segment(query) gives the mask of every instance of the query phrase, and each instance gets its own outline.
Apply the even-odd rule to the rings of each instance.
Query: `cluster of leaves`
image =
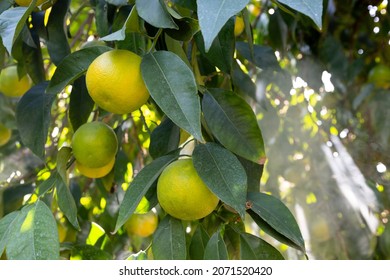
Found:
[[[341,122],[328,126],[353,127],[363,131],[366,123],[359,120],[359,109],[368,101],[368,87],[361,87],[371,66],[360,62],[375,56],[378,52],[369,52],[363,57],[348,56],[342,43],[344,37],[342,25],[334,24],[338,16],[330,13],[322,23],[323,1],[288,0],[272,1],[177,0],[163,1],[93,0],[89,1],[65,0],[56,2],[49,11],[37,11],[34,0],[29,7],[14,7],[12,0],[0,3],[0,63],[5,64],[13,60],[31,76],[36,85],[18,101],[1,98],[0,108],[2,113],[15,128],[13,142],[1,149],[5,155],[28,149],[42,160],[24,178],[16,178],[0,189],[4,206],[0,205],[4,216],[0,221],[0,249],[8,259],[55,259],[60,257],[75,259],[149,258],[162,259],[283,259],[279,251],[257,235],[246,232],[247,220],[253,220],[261,230],[280,242],[305,252],[305,245],[296,221],[286,206],[274,196],[260,192],[260,182],[266,157],[276,163],[285,163],[286,154],[282,151],[266,155],[263,140],[264,131],[260,129],[254,107],[264,101],[258,90],[264,87],[275,98],[293,103],[291,94],[291,62],[298,56],[297,68],[301,77],[310,82],[309,86],[319,91],[322,84],[319,78],[324,70],[331,71],[337,102],[350,103],[355,123]],[[127,49],[142,56],[141,72],[151,95],[149,102],[138,111],[122,116],[110,114],[94,106],[85,86],[85,73],[90,63],[99,55],[114,48]],[[200,221],[184,222],[171,217],[159,208],[156,196],[156,182],[163,169],[182,154],[192,154],[195,166],[200,176],[221,201],[220,206],[211,214]],[[73,133],[79,126],[93,119],[103,120],[114,128],[121,143],[113,172],[104,178],[93,180],[81,176],[74,170],[70,140]],[[127,235],[123,225],[140,203],[144,203],[147,210],[157,207],[160,223],[153,236],[145,239]],[[244,18],[245,30],[235,38],[234,29],[236,16]],[[359,96],[351,101],[344,84],[351,90],[357,85],[363,89]],[[306,120],[308,138],[317,132],[319,126]],[[264,31],[264,14],[269,21]],[[297,118],[291,106],[291,120]],[[386,162],[386,155],[382,155],[378,161]],[[277,131],[277,124],[266,129]],[[349,116],[344,110],[339,119]],[[387,138],[381,134],[382,142],[386,144]],[[290,123],[290,129],[301,123]],[[275,49],[283,59],[275,57]],[[357,61],[350,65],[350,57]],[[357,43],[355,49],[364,48]]]

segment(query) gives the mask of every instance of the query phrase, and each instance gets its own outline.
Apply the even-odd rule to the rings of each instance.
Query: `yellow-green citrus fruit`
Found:
[[[218,197],[213,194],[198,175],[194,167],[192,159],[180,159],[168,165],[161,174],[158,180],[157,187],[157,197],[161,207],[170,215],[176,218],[184,220],[195,220],[200,219],[210,214],[216,207],[219,201]]]
[[[2,124],[0,124],[0,147],[3,146],[8,143],[10,139],[12,134],[12,130]]]
[[[60,243],[65,241],[67,234],[67,230],[63,224],[61,223],[57,223],[58,234],[59,240]]]
[[[141,66],[141,57],[134,53],[126,50],[111,50],[100,55],[92,62],[88,68],[86,75],[86,82],[88,91],[91,97],[98,106],[107,111],[112,113],[119,114],[129,113],[141,107],[149,99],[149,93],[144,83],[141,73],[140,64]]]
[[[130,234],[133,234],[142,237],[147,237],[153,234],[155,231],[157,227],[158,223],[158,219],[157,215],[153,211],[149,211],[149,212],[141,214],[135,213],[132,215],[124,225],[125,230]]]
[[[385,88],[390,88],[390,67],[387,66],[382,64],[378,64],[371,69],[368,75],[368,82],[372,83],[378,88],[382,88],[387,89]]]
[[[24,76],[19,78],[16,64],[5,68],[1,70],[0,77],[0,92],[9,97],[19,97],[21,96],[30,89],[32,85],[32,81],[28,75],[24,75]]]
[[[234,30],[234,34],[236,37],[240,35],[243,31],[245,27],[244,21],[242,17],[238,16],[237,16],[235,20]]]
[[[77,162],[83,166],[91,168],[96,168],[105,166],[110,163],[115,156],[118,148],[118,143],[116,135],[112,128],[102,122],[94,121],[95,122],[86,123],[79,127],[74,134],[72,140],[72,147],[74,156]]]
[[[115,157],[113,157],[111,161],[108,164],[101,167],[93,168],[85,166],[76,161],[76,167],[79,172],[83,175],[90,178],[101,178],[109,174],[113,167],[115,163]]]

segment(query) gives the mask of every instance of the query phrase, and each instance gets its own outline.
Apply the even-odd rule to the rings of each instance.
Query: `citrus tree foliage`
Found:
[[[345,127],[355,136],[366,133],[375,137],[377,162],[386,163],[389,158],[381,152],[388,150],[389,132],[378,133],[390,124],[380,116],[386,111],[380,103],[389,96],[386,88],[377,88],[366,79],[373,64],[364,60],[390,63],[388,44],[378,39],[360,42],[358,34],[344,33],[345,22],[339,23],[338,13],[351,9],[363,17],[368,11],[368,3],[362,4],[365,14],[354,0],[345,5],[334,1],[283,0],[278,1],[222,0],[92,0],[88,1],[70,0],[47,1],[41,7],[35,7],[36,0],[27,7],[21,7],[9,0],[0,2],[0,61],[2,68],[17,63],[19,75],[28,74],[35,85],[20,98],[0,97],[0,121],[12,129],[12,136],[8,143],[0,147],[8,175],[1,178],[0,199],[0,256],[10,259],[287,259],[286,246],[295,251],[298,259],[306,256],[306,243],[293,213],[280,196],[277,179],[279,175],[286,180],[286,173],[275,176],[275,164],[287,164],[292,155],[282,149],[294,140],[277,132],[302,129],[308,135],[304,143],[295,143],[300,156],[317,143],[311,139],[329,140]],[[85,76],[89,66],[98,56],[114,49],[128,50],[142,57],[140,72],[150,95],[148,102],[136,111],[121,115],[108,112],[97,106],[88,93]],[[159,176],[171,162],[188,157],[192,158],[197,173],[207,186],[220,200],[214,212],[199,220],[183,221],[170,216],[160,207],[156,189]],[[76,169],[71,142],[74,133],[82,124],[97,120],[104,122],[115,130],[119,145],[113,170],[104,177],[93,179],[84,176]],[[151,210],[158,213],[158,226],[152,235],[142,236],[127,231],[126,223],[134,213],[145,213]],[[332,74],[334,93],[326,92],[320,75],[326,71]],[[317,93],[309,95],[292,84],[298,76],[308,82],[305,87]],[[303,120],[297,106],[306,102],[311,108]],[[364,173],[372,178],[371,184],[383,186],[389,180]],[[315,100],[316,95],[334,103],[327,105]],[[335,110],[336,102],[344,102],[343,111]],[[387,52],[378,58],[379,46],[387,48]],[[282,120],[277,115],[281,112],[290,116]],[[359,145],[352,137],[348,145]],[[361,149],[353,157],[365,156]],[[343,36],[354,42],[345,44]],[[300,175],[300,171],[290,171],[291,175]],[[372,116],[367,124],[365,114]]]

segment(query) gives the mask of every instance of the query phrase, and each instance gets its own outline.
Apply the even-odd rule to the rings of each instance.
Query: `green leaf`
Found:
[[[34,193],[39,197],[43,196],[46,192],[50,190],[55,184],[57,179],[55,175],[51,175],[49,178],[41,182],[36,188]]]
[[[0,14],[4,12],[4,11],[9,9],[12,5],[13,0],[12,2],[12,0],[7,0],[5,1],[1,1],[0,4]]]
[[[20,34],[25,26],[26,21],[28,17],[31,13],[35,6],[31,4],[29,8],[23,7],[18,7],[9,9],[0,14],[0,35],[2,39],[3,44],[6,48],[9,54],[12,55],[12,49],[13,45],[17,38]],[[36,4],[36,0],[32,1]]]
[[[242,232],[244,233],[240,233],[240,259],[243,260],[283,260],[284,258],[278,250],[268,243],[260,238],[251,234]]]
[[[245,42],[237,42],[236,47],[237,51],[246,59],[250,61],[260,68],[264,70],[271,70],[280,71],[281,69],[276,57],[274,51],[271,47],[267,46],[253,45],[253,53],[249,44]]]
[[[60,174],[57,173],[56,176],[56,185],[55,183],[57,193],[57,197],[58,205],[61,210],[64,214],[68,220],[73,226],[74,228],[78,230],[80,229],[79,224],[77,218],[77,209],[75,201],[70,191],[70,190],[64,181]]]
[[[31,30],[26,32],[31,32],[30,35],[34,43],[34,47],[24,42],[22,44],[22,59],[19,60],[19,64],[22,60],[24,63],[25,69],[33,81],[34,84],[38,84],[45,81],[46,79],[45,69],[44,66],[42,52],[39,41],[40,39],[36,31],[35,30]]]
[[[176,19],[175,22],[178,26],[179,30],[173,29],[165,29],[164,32],[172,38],[178,41],[190,41],[194,34],[196,34],[199,30],[199,26],[198,21],[192,18],[186,17],[178,19]]]
[[[67,186],[69,185],[68,181],[67,170],[67,164],[72,154],[72,150],[70,147],[62,146],[57,155],[57,171],[60,176]]]
[[[205,250],[204,256],[204,260],[228,260],[228,254],[225,242],[224,241],[220,230],[219,230],[213,234],[207,244]]]
[[[126,0],[106,0],[108,4],[109,3],[113,5],[120,6],[126,5],[128,1]]]
[[[205,94],[203,98],[202,105],[204,116],[207,124],[213,134],[221,144],[232,152],[256,163],[263,163],[265,159],[264,143],[260,129],[257,123],[256,117],[251,107],[246,102],[246,101],[234,93],[220,89],[210,89]]]
[[[248,202],[251,206],[248,212],[254,220],[261,228],[263,230],[281,242],[305,252],[305,244],[298,225],[294,217],[285,204],[275,197],[267,194],[256,192],[248,193]]]
[[[107,0],[96,0],[94,1],[95,9],[95,17],[97,33],[98,33],[100,38],[108,34],[110,26],[110,24],[108,20],[108,5],[106,1]]]
[[[256,86],[254,82],[252,80],[249,74],[245,73],[240,67],[236,61],[234,61],[233,64],[232,80],[234,87],[234,91],[244,97],[244,98],[248,96],[255,100],[256,100]]]
[[[169,118],[164,119],[160,125],[153,130],[150,137],[150,142],[149,151],[150,155],[154,158],[160,157],[169,153],[173,151],[178,148],[179,144],[180,136],[180,128],[173,123]]]
[[[56,96],[52,94],[45,94],[45,90],[47,86],[47,82],[44,82],[33,87],[23,95],[18,104],[16,111],[16,118],[18,130],[22,141],[31,151],[43,160],[44,160],[45,148],[50,121],[51,106]]]
[[[192,237],[191,242],[189,248],[190,259],[195,260],[203,260],[205,248],[210,238],[209,236],[202,225],[198,225]]]
[[[286,5],[295,10],[311,18],[318,27],[320,30],[322,27],[322,22],[323,4],[323,0],[276,0],[279,2]]]
[[[178,29],[178,27],[175,23],[167,10],[164,1],[158,0],[151,0],[147,1],[141,0],[136,0],[136,6],[138,13],[140,17],[153,26],[160,28],[165,28]]]
[[[16,221],[19,214],[19,211],[14,211],[7,215],[1,219],[0,220],[0,255],[2,255],[5,248],[8,243],[9,238],[11,237],[10,232],[13,226],[13,223]]]
[[[70,0],[61,0],[63,1],[58,1],[53,6],[50,13],[47,25],[47,32],[49,40],[47,40],[47,48],[51,59],[53,63],[57,66],[67,55],[71,53],[70,47],[68,41],[67,35],[65,32],[64,26],[70,2]]]
[[[133,213],[141,200],[151,186],[152,186],[166,166],[173,161],[177,157],[174,155],[168,155],[156,159],[142,169],[133,180],[126,192],[122,202],[120,204],[118,217],[115,228],[115,232],[124,224]]]
[[[222,71],[226,73],[230,73],[232,68],[234,53],[235,49],[234,30],[234,20],[230,18],[218,34],[208,51],[205,50],[203,38],[200,33],[197,33],[196,39],[199,50],[203,56]]]
[[[112,255],[105,251],[101,250],[98,248],[94,246],[90,245],[77,245],[72,248],[71,253],[70,260],[111,260],[113,259]]]
[[[247,185],[248,185],[247,191],[250,192],[258,192],[260,189],[260,182],[263,172],[264,165],[261,165],[254,162],[241,157],[238,157],[239,160],[241,164],[244,168],[247,175],[248,181]]]
[[[20,209],[23,204],[24,196],[29,195],[33,192],[34,188],[32,184],[31,183],[23,184],[17,184],[17,183],[10,186],[9,186],[5,188],[0,188],[0,204],[3,209],[0,210],[0,214],[4,215]]]
[[[94,106],[94,102],[90,96],[87,89],[85,80],[85,76],[82,76],[74,81],[70,97],[69,110],[69,117],[73,130],[76,131],[82,124],[86,123],[92,111]]]
[[[62,91],[65,87],[84,74],[87,70],[89,66],[96,57],[107,51],[111,50],[111,48],[103,46],[96,46],[83,49],[70,54],[59,64],[51,80],[47,89],[47,93],[52,94],[56,94]]]
[[[219,145],[214,143],[208,143],[204,144],[198,144],[193,151],[193,161],[196,171],[212,192],[218,196],[222,201],[236,210],[243,219],[245,215],[245,207],[247,187],[247,177],[244,169],[235,155]]]
[[[8,243],[6,246],[7,258],[11,260],[54,260],[59,259],[59,250],[60,252],[57,226],[56,222],[51,211],[45,203],[39,200],[34,204],[24,207],[16,218],[10,231],[12,238],[9,238]]]
[[[108,35],[101,38],[99,39],[102,41],[120,41],[125,39],[126,38],[126,34],[132,32],[139,32],[138,14],[136,9],[132,7],[131,11],[127,17],[125,22],[122,27],[118,30]]]
[[[141,65],[142,76],[149,91],[153,99],[162,110],[172,121],[195,137],[198,141],[203,141],[200,121],[201,113],[199,97],[197,93],[197,88],[194,75],[190,68],[175,54],[167,51],[159,51],[157,52],[148,54],[144,56]]]
[[[211,1],[207,0],[197,0],[197,5],[198,17],[201,30],[204,40],[206,53],[208,52],[214,40],[217,36],[221,29],[230,18],[242,10],[249,2],[249,0],[237,0],[233,1],[227,0],[215,0]]]
[[[186,247],[185,230],[183,226],[181,221],[170,216],[166,215],[162,221],[160,222],[156,231],[153,236],[152,250],[154,258],[157,260],[182,260],[186,259]]]

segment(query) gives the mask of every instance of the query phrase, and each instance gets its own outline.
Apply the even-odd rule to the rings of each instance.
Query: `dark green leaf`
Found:
[[[77,218],[77,209],[75,201],[71,193],[69,188],[66,184],[62,178],[60,174],[57,173],[56,176],[56,184],[55,184],[57,192],[57,197],[58,205],[61,210],[64,214],[68,220],[73,226],[76,229],[80,229]]]
[[[248,193],[248,202],[251,206],[249,213],[254,220],[261,228],[263,230],[281,242],[305,252],[305,245],[298,225],[294,217],[286,205],[281,202],[280,200],[273,196],[257,192]]]
[[[118,217],[115,228],[115,232],[124,224],[133,213],[136,208],[143,197],[151,186],[152,186],[166,166],[173,161],[177,157],[174,155],[168,155],[156,159],[142,169],[133,180],[130,186],[126,191],[124,198],[120,205]]]
[[[180,128],[173,123],[169,118],[164,119],[160,125],[153,130],[150,137],[150,143],[149,150],[151,157],[156,158],[165,155],[173,151],[178,148],[180,137]]]
[[[224,241],[220,230],[219,230],[213,234],[207,244],[205,249],[204,258],[206,260],[228,260],[228,254],[225,242]]]
[[[22,260],[52,260],[59,259],[59,250],[60,252],[57,226],[56,222],[51,211],[45,203],[38,200],[35,204],[29,205],[23,208],[17,216],[9,233],[13,235],[11,239],[10,237],[6,246],[7,258],[13,260],[17,259]]]
[[[233,67],[232,80],[234,87],[234,91],[238,93],[242,96],[244,97],[248,96],[255,100],[256,100],[256,86],[249,75],[245,73],[244,72],[240,67],[236,61],[233,62]]]
[[[136,0],[136,6],[138,13],[140,17],[150,24],[158,28],[164,28],[179,29],[168,12],[166,7],[164,1],[158,0],[151,0],[147,1],[141,0]]]
[[[240,233],[240,259],[245,260],[282,260],[284,259],[280,252],[270,244],[258,237],[247,233]]]
[[[176,55],[167,51],[159,51],[144,56],[141,65],[142,76],[149,91],[153,99],[163,111],[172,121],[195,137],[198,141],[203,141],[201,130],[200,119],[201,113],[199,97],[197,93],[197,88],[194,75],[190,68]]]
[[[172,217],[167,214],[159,224],[157,229],[153,236],[152,250],[154,258],[157,260],[182,260],[186,259],[186,247],[185,230],[183,226],[181,221]]]
[[[94,246],[90,245],[77,245],[72,248],[71,253],[70,259],[73,260],[111,260],[114,258],[108,252],[101,250],[98,248]]]
[[[234,1],[224,0],[215,0],[211,1],[207,0],[197,0],[197,7],[199,22],[204,40],[206,53],[208,52],[215,38],[218,34],[221,29],[230,18],[242,10],[248,4],[249,0],[238,0]]]
[[[47,48],[51,59],[54,64],[57,65],[71,52],[68,42],[67,34],[65,32],[64,26],[68,12],[68,8],[71,0],[63,0],[61,1],[57,1],[53,6],[51,10],[47,25],[47,31],[48,37],[47,44]]]
[[[192,237],[191,242],[189,248],[190,259],[195,260],[203,260],[204,256],[204,252],[207,244],[210,238],[209,236],[203,227],[204,226],[198,225]]]
[[[128,15],[124,23],[120,29],[108,35],[101,38],[100,39],[100,40],[105,41],[118,41],[125,40],[126,37],[128,33],[133,32],[139,32],[138,14],[136,9],[132,8],[130,13]]]
[[[193,160],[194,166],[198,174],[214,194],[215,194],[224,202],[236,210],[243,219],[245,215],[245,207],[247,187],[247,177],[244,169],[235,155],[219,145],[214,143],[208,143],[204,144],[198,144],[195,148],[193,154]]]
[[[43,181],[37,186],[35,190],[35,194],[39,197],[43,196],[46,192],[50,190],[55,184],[57,179],[56,176],[57,175],[51,175],[49,178]]]
[[[197,33],[196,40],[197,38],[197,45],[201,54],[207,58],[211,63],[217,67],[222,71],[226,73],[230,73],[232,66],[235,47],[234,42],[234,20],[230,18],[218,34],[214,40],[210,48],[207,52],[204,47],[204,43],[203,38],[200,33]]]
[[[195,34],[199,31],[199,26],[198,21],[192,18],[187,17],[175,20],[175,22],[178,26],[179,30],[173,29],[165,29],[166,34],[167,34],[172,38],[179,41],[189,41],[193,36]]]
[[[34,28],[27,31],[27,28],[25,33],[29,33],[33,42],[33,46],[30,45],[24,42],[22,44],[22,58],[18,61],[23,61],[27,72],[35,84],[38,84],[45,81],[46,79],[44,66],[42,52],[40,44],[40,40],[39,35],[36,28],[39,28],[34,26]],[[37,19],[36,13],[32,13],[32,24],[35,24],[35,21],[39,21]]]
[[[295,10],[311,18],[317,26],[321,29],[322,27],[322,20],[323,4],[323,0],[276,0],[279,2],[286,5]]]
[[[203,96],[202,106],[205,119],[208,126],[219,142],[231,151],[247,159],[257,163],[264,163],[265,153],[262,135],[255,116],[254,112],[244,99],[231,92],[218,89],[211,89]]]
[[[67,170],[67,165],[72,154],[72,150],[70,147],[62,146],[57,155],[57,171],[58,173],[66,184],[67,185],[69,185],[68,181]]]
[[[26,183],[28,184],[14,184],[10,186],[2,188],[0,188],[0,207],[4,208],[0,210],[0,214],[7,214],[17,210],[20,209],[23,204],[24,196],[29,195],[33,192],[34,188],[31,183]]]
[[[126,0],[106,0],[108,3],[118,6],[126,5],[128,1]]]
[[[18,7],[9,9],[0,14],[0,35],[2,39],[3,44],[7,50],[10,55],[12,54],[12,48],[15,41],[25,26],[25,23],[32,10],[35,8],[31,4],[29,8],[23,7]]]
[[[10,0],[4,0],[6,1],[1,1],[0,4],[0,14],[4,12],[4,11],[8,9],[12,6],[12,2],[14,1]]]
[[[69,111],[69,117],[73,130],[75,131],[83,124],[87,121],[92,111],[94,106],[94,102],[88,93],[85,80],[85,76],[81,76],[81,77],[75,80],[73,84],[72,91],[70,96]]]
[[[260,68],[264,70],[274,70],[278,71],[281,69],[276,57],[274,51],[271,47],[267,46],[253,45],[253,54],[249,45],[249,44],[245,42],[237,42],[236,45],[237,51],[246,59],[250,61]]]
[[[11,237],[10,233],[10,229],[12,229],[14,221],[15,222],[16,221],[19,214],[19,211],[14,211],[4,217],[0,219],[0,254],[1,256],[5,248],[8,243],[9,238]]]
[[[47,82],[44,82],[35,86],[25,93],[20,100],[17,107],[16,114],[17,125],[19,130],[22,142],[35,154],[43,160],[44,159],[45,147],[50,121],[50,113],[52,104],[56,96],[52,94],[45,94],[45,90],[47,86]]]
[[[264,166],[254,162],[241,157],[238,157],[239,160],[241,164],[244,168],[246,172],[248,180],[248,187],[247,191],[250,192],[258,192],[260,189],[260,182],[263,171]]]
[[[70,54],[59,64],[51,80],[47,89],[47,93],[56,94],[60,92],[69,84],[84,74],[87,70],[89,66],[96,57],[107,51],[111,50],[111,48],[103,46],[96,46],[83,49]]]
[[[193,11],[196,11],[197,7],[196,5],[196,1],[190,0],[172,0],[172,2],[178,5],[189,9]]]
[[[95,0],[95,12],[96,28],[98,33],[100,37],[106,36],[107,35],[109,31],[108,12],[108,3],[104,0]]]

